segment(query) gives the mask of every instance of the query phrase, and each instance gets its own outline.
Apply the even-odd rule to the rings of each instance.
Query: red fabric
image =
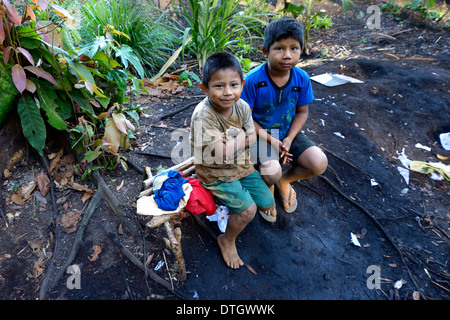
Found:
[[[191,193],[188,201],[185,207],[186,210],[195,215],[201,214],[202,213],[206,213],[206,215],[210,216],[214,214],[216,210],[216,207],[213,194],[208,190],[204,188],[199,180],[194,178],[188,177],[189,181],[187,182],[190,183],[193,189]]]

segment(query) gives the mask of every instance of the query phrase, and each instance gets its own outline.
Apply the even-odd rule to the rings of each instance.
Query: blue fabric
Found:
[[[264,129],[270,134],[277,134],[274,129],[278,129],[279,137],[273,136],[281,140],[287,135],[297,107],[301,107],[310,104],[314,99],[310,79],[307,73],[300,68],[294,67],[291,71],[289,81],[282,87],[278,87],[272,80],[268,74],[267,69],[267,63],[255,68],[248,73],[245,78],[245,84],[240,98],[247,102],[252,110],[253,119]]]
[[[188,182],[188,178],[183,178],[181,173],[173,170],[169,170],[155,176],[154,182],[158,179],[166,179],[158,189],[154,190],[154,199],[160,209],[168,211],[176,210],[178,207],[180,199],[184,197],[185,193],[182,188],[184,183]]]

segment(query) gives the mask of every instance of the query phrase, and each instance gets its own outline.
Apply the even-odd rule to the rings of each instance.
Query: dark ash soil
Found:
[[[174,255],[165,248],[163,227],[152,229],[141,228],[134,234],[120,223],[103,200],[88,224],[79,252],[74,261],[81,268],[81,289],[67,289],[67,273],[48,292],[47,299],[175,300],[180,298],[148,278],[126,258],[103,232],[105,226],[117,232],[121,242],[140,259],[153,254],[149,267],[153,269],[162,260],[166,264],[155,272],[194,299],[207,300],[279,300],[361,300],[412,299],[417,290],[421,299],[446,300],[450,298],[449,254],[450,214],[450,188],[448,182],[432,180],[428,175],[411,172],[408,185],[396,169],[401,165],[397,155],[404,150],[410,160],[450,163],[450,153],[442,148],[436,134],[450,128],[449,89],[450,78],[448,30],[412,19],[402,24],[383,14],[381,30],[369,30],[354,16],[343,17],[333,2],[325,1],[323,7],[336,13],[330,15],[336,25],[327,31],[312,31],[312,56],[301,61],[301,67],[312,76],[327,72],[340,73],[362,80],[364,84],[350,84],[329,88],[313,82],[315,100],[310,106],[310,115],[304,129],[306,134],[326,151],[330,166],[322,176],[293,184],[300,202],[297,211],[288,215],[278,206],[279,220],[272,226],[257,216],[239,236],[238,247],[240,255],[258,274],[254,275],[245,267],[235,271],[225,267],[216,241],[190,217],[181,220],[182,244],[188,274],[186,282],[179,282]],[[64,264],[72,247],[75,234],[56,228],[49,196],[46,203],[33,199],[20,206],[10,201],[16,185],[23,186],[33,179],[43,168],[38,158],[31,153],[16,164],[11,176],[2,180],[2,202],[5,212],[16,216],[10,222],[0,221],[0,299],[36,300],[54,252],[56,269]],[[183,93],[167,98],[141,97],[140,102],[148,111],[148,117],[141,117],[136,143],[126,157],[140,167],[173,166],[171,159],[135,153],[147,145],[144,151],[168,156],[176,142],[171,140],[171,133],[178,128],[188,128],[192,107],[160,122],[161,116],[202,98],[199,88],[186,88]],[[126,171],[119,169],[104,172],[104,180],[122,203],[124,212],[136,223],[143,218],[135,215],[135,204],[141,188],[142,175],[131,167]],[[83,213],[82,192],[65,188],[56,192],[60,215],[76,209]],[[369,289],[368,284],[370,266],[379,267],[381,279],[380,289]],[[350,233],[360,235],[361,247],[355,246],[350,240]],[[102,250],[97,259],[92,259],[93,249],[97,244]],[[201,217],[216,234],[220,232],[216,225]],[[415,148],[416,143],[431,147],[431,151]],[[94,183],[81,181],[77,181],[95,190]],[[394,289],[394,283],[403,279],[402,288]],[[372,177],[379,186],[370,186]],[[364,11],[368,4],[357,4]],[[47,153],[58,151],[55,145]],[[320,56],[326,47],[329,54]],[[331,187],[331,181],[342,193]]]

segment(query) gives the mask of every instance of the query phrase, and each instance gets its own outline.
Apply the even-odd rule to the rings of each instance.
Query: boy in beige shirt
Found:
[[[237,236],[253,218],[257,210],[266,210],[272,207],[274,203],[272,194],[250,160],[249,146],[256,141],[256,135],[250,108],[240,97],[244,83],[243,76],[240,64],[234,56],[228,53],[221,52],[212,55],[207,60],[203,68],[203,78],[200,87],[207,97],[196,106],[191,118],[191,132],[190,137],[197,177],[206,189],[210,190],[218,199],[228,207],[230,213],[225,233],[217,238],[225,262],[231,268],[237,269],[244,264],[237,252],[235,241]]]

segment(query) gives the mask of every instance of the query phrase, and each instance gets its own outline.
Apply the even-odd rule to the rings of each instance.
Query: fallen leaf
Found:
[[[22,187],[18,190],[18,194],[21,195],[24,200],[29,200],[31,197],[31,195],[34,190],[36,186],[36,182],[33,180],[29,182],[29,183]]]
[[[24,201],[21,196],[20,196],[17,194],[13,194],[11,197],[11,201],[18,205],[22,205],[24,202]]]
[[[36,178],[36,182],[39,190],[43,197],[45,197],[50,189],[50,180],[46,174],[45,175],[44,171],[41,171],[39,175]]]
[[[122,188],[124,184],[124,180],[123,179],[119,186],[116,187],[117,192],[118,191]]]
[[[89,199],[91,198],[93,194],[91,193],[93,192],[85,192],[82,197],[81,199],[83,204]]]
[[[63,154],[63,148],[61,148],[61,149],[52,160],[50,164],[49,173],[53,176],[58,169],[60,164],[61,158]]]
[[[447,160],[450,158],[439,154],[437,154],[437,158],[441,160]]]
[[[75,182],[71,182],[70,184],[69,182],[69,187],[74,190],[79,191],[89,192],[92,193],[92,189],[89,188],[85,186]]]
[[[81,218],[78,212],[74,211],[71,211],[66,214],[64,214],[61,218],[61,223],[63,227],[67,233],[71,233],[77,230],[77,225]]]
[[[99,255],[102,251],[101,247],[99,245],[95,245],[92,247],[93,251],[93,252],[90,257],[87,258],[91,261],[95,261],[97,260]]]
[[[413,295],[413,300],[420,300],[420,292],[418,291],[414,291],[412,297]]]

